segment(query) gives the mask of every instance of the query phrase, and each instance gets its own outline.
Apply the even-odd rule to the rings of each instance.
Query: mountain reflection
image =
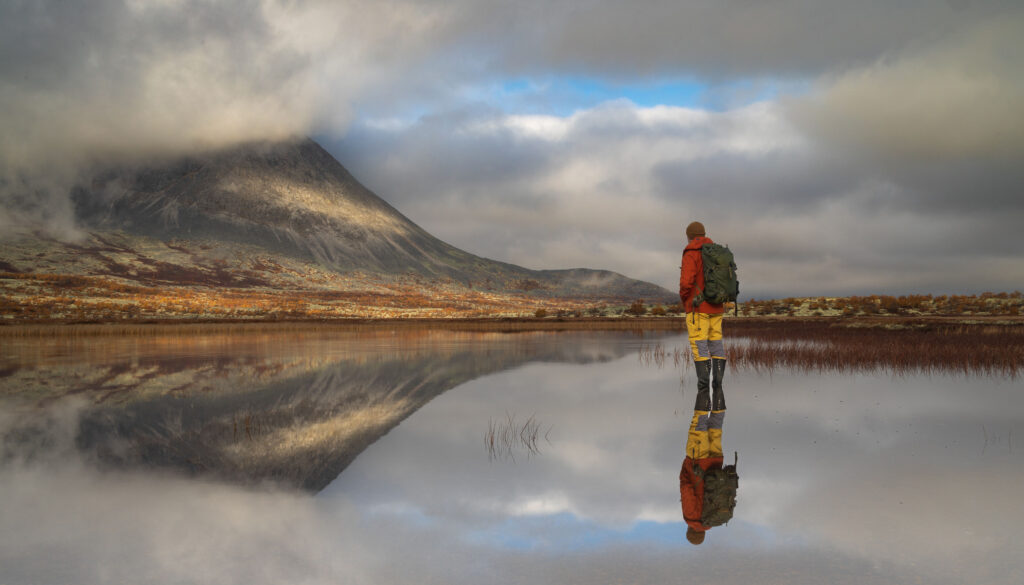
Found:
[[[0,583],[416,583],[437,584],[606,583],[727,582],[1015,585],[1024,581],[1019,547],[1024,510],[1019,504],[1024,468],[1013,438],[1021,435],[1024,393],[1017,377],[813,373],[787,368],[770,373],[739,368],[728,379],[728,431],[721,440],[726,464],[738,450],[744,461],[739,504],[727,527],[714,528],[699,548],[688,543],[676,483],[695,404],[692,364],[661,368],[648,366],[640,350],[658,343],[688,349],[686,336],[647,338],[618,333],[499,335],[431,333],[413,335],[367,334],[193,336],[192,340],[102,339],[0,343]],[[345,453],[341,417],[401,400],[423,402],[432,391],[440,394],[362,451],[329,486],[315,494],[291,489],[250,489],[252,482],[286,482],[289,471],[314,479]],[[490,458],[480,439],[511,415],[518,431],[532,415],[540,425],[540,456],[515,452],[516,461]],[[219,476],[236,477],[237,484],[205,480]],[[365,419],[386,428],[373,411]]]
[[[6,459],[41,452],[41,445],[54,441],[53,407],[74,402],[73,441],[75,449],[104,467],[141,467],[170,469],[248,484],[266,482],[318,492],[342,472],[360,452],[436,396],[467,381],[533,361],[581,363],[612,360],[628,351],[621,343],[603,343],[592,335],[577,341],[572,333],[496,333],[414,330],[356,332],[264,332],[256,334],[153,335],[134,338],[123,336],[18,340],[7,343],[0,367],[0,394],[5,410],[18,412],[17,421],[0,428]]]

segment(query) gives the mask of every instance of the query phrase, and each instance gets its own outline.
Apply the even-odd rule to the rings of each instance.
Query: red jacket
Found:
[[[682,255],[680,283],[680,298],[687,313],[694,312],[692,301],[698,290],[703,290],[705,284],[702,257],[700,249],[703,244],[714,243],[711,239],[704,236],[698,236],[689,242]],[[724,312],[724,306],[720,304],[712,304],[704,301],[697,309],[698,313],[719,314]]]
[[[695,474],[693,470],[694,462],[705,471],[711,468],[721,468],[723,464],[723,457],[713,457],[695,460],[688,456],[684,460],[679,477],[683,518],[687,525],[698,531],[705,531],[710,528],[701,522],[704,494],[704,481]]]

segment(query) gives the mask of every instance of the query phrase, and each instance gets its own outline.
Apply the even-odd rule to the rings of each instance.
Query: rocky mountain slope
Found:
[[[435,238],[358,182],[343,166],[315,142],[309,139],[293,142],[252,144],[200,158],[180,160],[166,166],[100,176],[89,188],[76,191],[79,214],[87,225],[117,229],[167,239],[210,239],[258,245],[271,251],[314,261],[338,272],[358,271],[391,274],[414,273],[428,277],[448,278],[473,284],[498,284],[528,280],[538,281],[534,287],[569,293],[598,287],[630,296],[635,292],[662,293],[650,286],[607,271],[585,269],[538,271],[475,256]]]
[[[51,286],[54,275],[101,279],[125,286],[223,290],[340,292],[390,296],[389,307],[402,308],[400,297],[441,298],[473,304],[490,295],[517,297],[513,305],[526,307],[530,300],[573,299],[580,302],[621,302],[638,298],[671,303],[673,295],[661,287],[600,269],[535,270],[471,255],[432,236],[358,182],[337,160],[310,139],[249,145],[149,166],[106,170],[72,192],[77,215],[86,236],[68,243],[36,234],[0,239],[0,310],[27,306],[21,298],[60,297],[62,290]],[[49,313],[74,317],[74,308],[89,304],[89,294],[81,294],[82,302],[63,303],[66,310]],[[109,304],[120,306],[131,300],[106,294]],[[111,282],[92,282],[90,288],[111,290]],[[52,278],[32,281],[32,275]]]

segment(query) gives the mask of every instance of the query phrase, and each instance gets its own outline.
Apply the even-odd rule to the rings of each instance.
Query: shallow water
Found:
[[[686,542],[677,482],[696,384],[692,367],[640,359],[641,350],[659,342],[667,349],[686,348],[685,338],[665,333],[451,333],[432,331],[81,340],[5,341],[0,366],[0,583],[216,582],[233,583],[658,583],[688,581],[783,583],[1024,583],[1024,562],[1019,555],[1024,509],[1019,499],[1024,478],[1024,382],[997,377],[727,372],[724,449],[739,456],[740,489],[734,518],[696,547]],[[532,419],[533,441],[511,438],[488,443],[489,431],[510,426],[517,430]]]

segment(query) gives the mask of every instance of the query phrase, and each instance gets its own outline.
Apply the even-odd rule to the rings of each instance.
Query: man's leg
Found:
[[[694,312],[687,315],[686,319],[689,339],[698,381],[695,411],[701,411],[706,412],[712,410],[711,397],[710,392],[712,363],[708,337],[711,331],[708,315]]]
[[[712,411],[707,418],[707,429],[709,445],[708,446],[708,457],[723,457],[722,443],[722,439],[725,411],[721,410],[719,411]]]
[[[724,419],[726,407],[724,397],[723,381],[726,362],[726,356],[724,348],[722,326],[723,314],[708,315],[708,344],[711,360],[712,382],[713,398],[708,422],[709,446],[709,457],[723,457],[722,444],[722,438]]]
[[[686,449],[686,455],[695,460],[700,459],[704,459],[710,456],[712,445],[712,440],[709,434],[709,419],[710,413],[706,411],[703,412],[695,410],[691,422],[688,434]],[[719,441],[719,451],[721,451],[720,440]]]
[[[711,359],[712,380],[711,384],[714,394],[713,403],[711,409],[715,411],[724,411],[726,407],[724,397],[723,381],[726,363],[726,357],[723,340],[722,325],[723,316],[720,314],[708,316],[708,347]]]

